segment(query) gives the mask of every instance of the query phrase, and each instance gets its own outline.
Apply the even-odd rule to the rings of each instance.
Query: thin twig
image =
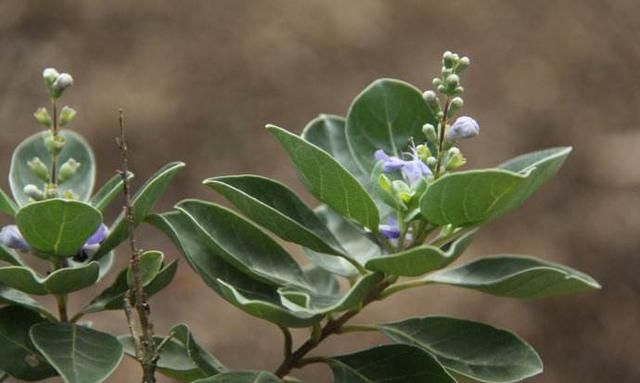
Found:
[[[138,337],[140,353],[137,357],[143,371],[142,383],[156,383],[155,373],[158,355],[153,334],[153,324],[150,317],[150,307],[147,301],[140,266],[140,258],[141,252],[137,247],[134,233],[135,225],[135,218],[128,175],[129,174],[128,157],[128,149],[125,138],[124,113],[120,108],[119,117],[120,135],[117,142],[122,154],[122,169],[119,171],[123,181],[123,190],[125,202],[124,207],[125,218],[127,223],[130,252],[131,254],[130,261],[133,277],[133,285],[128,293],[128,297],[131,298],[131,292],[135,301],[133,307],[137,315],[141,330],[139,335],[134,330],[131,335],[135,338]]]

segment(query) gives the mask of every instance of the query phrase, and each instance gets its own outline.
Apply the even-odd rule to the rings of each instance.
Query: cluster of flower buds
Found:
[[[64,106],[58,112],[56,101],[62,96],[63,92],[73,84],[73,79],[69,73],[59,73],[55,68],[48,68],[43,71],[43,79],[52,103],[53,117],[45,107],[38,108],[34,114],[35,119],[47,129],[43,134],[44,144],[52,158],[52,166],[58,166],[57,161],[53,160],[60,154],[65,145],[65,140],[58,130],[67,126],[76,115],[76,111],[68,106]],[[73,177],[78,171],[81,165],[75,158],[70,158],[53,173],[48,165],[38,157],[34,157],[27,164],[32,173],[45,183],[43,190],[33,184],[26,185],[23,190],[33,201],[59,197],[58,186]],[[71,199],[75,198],[71,191],[65,191],[62,196]],[[56,174],[56,180],[52,179],[52,174]]]
[[[410,141],[410,152],[404,153],[399,157],[391,156],[379,149],[375,154],[375,159],[381,163],[382,174],[377,177],[378,190],[383,193],[382,197],[390,206],[409,212],[429,181],[438,178],[444,174],[462,167],[467,161],[456,144],[459,140],[468,139],[479,134],[479,125],[473,118],[466,116],[458,117],[452,125],[448,123],[464,106],[463,94],[464,89],[461,83],[460,75],[470,64],[469,58],[448,51],[443,54],[441,75],[433,79],[434,90],[426,90],[423,95],[426,104],[438,122],[435,126],[427,122],[422,129],[426,142],[416,145]],[[390,239],[394,239],[397,229],[397,224],[381,225],[381,232]],[[390,173],[398,173],[402,179],[389,180]]]

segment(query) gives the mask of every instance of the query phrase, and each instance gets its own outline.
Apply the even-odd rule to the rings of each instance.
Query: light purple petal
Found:
[[[446,135],[446,139],[453,141],[461,139],[466,139],[471,138],[478,135],[480,130],[479,125],[473,118],[466,116],[462,116],[457,119],[449,128]]]
[[[108,233],[108,229],[106,225],[105,224],[101,224],[100,226],[93,235],[88,238],[84,246],[90,246],[100,244],[106,237]]]
[[[8,225],[3,227],[0,231],[0,243],[5,246],[12,249],[21,250],[28,250],[29,246],[22,236],[19,230],[16,225]]]
[[[379,225],[379,232],[386,237],[390,239],[396,239],[400,237],[400,231],[398,223],[395,217],[392,216],[387,219],[387,224],[383,224]]]

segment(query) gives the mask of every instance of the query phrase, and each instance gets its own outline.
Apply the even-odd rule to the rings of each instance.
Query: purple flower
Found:
[[[105,238],[108,233],[108,229],[106,225],[105,224],[101,224],[97,230],[93,235],[88,238],[84,246],[88,246],[100,244]]]
[[[428,166],[419,158],[413,149],[411,153],[404,153],[412,159],[408,160],[404,160],[394,156],[388,156],[381,148],[375,152],[374,157],[377,161],[382,161],[382,168],[383,172],[388,173],[400,170],[405,181],[412,185],[424,177],[433,175]]]
[[[8,225],[3,227],[0,231],[0,244],[12,249],[20,250],[25,251],[29,249],[29,245],[25,241],[16,225]]]
[[[387,224],[383,224],[379,225],[379,232],[383,235],[389,239],[396,239],[400,237],[400,231],[396,217],[391,217],[387,220]]]
[[[455,141],[461,139],[466,139],[471,138],[478,135],[480,130],[479,125],[473,118],[466,116],[460,116],[449,128],[446,134],[446,138],[451,141]]]

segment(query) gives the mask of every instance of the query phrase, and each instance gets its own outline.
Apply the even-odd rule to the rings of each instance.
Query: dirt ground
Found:
[[[430,313],[462,316],[513,329],[535,346],[545,361],[545,374],[529,382],[585,383],[640,382],[640,299],[640,239],[640,138],[639,121],[640,5],[636,0],[498,1],[285,1],[61,1],[3,0],[0,4],[0,161],[7,166],[13,146],[38,128],[30,114],[45,101],[39,71],[49,65],[72,73],[77,83],[64,100],[80,111],[73,126],[93,143],[100,166],[99,181],[108,179],[118,166],[118,152],[112,138],[117,134],[117,108],[125,108],[137,184],[168,160],[183,160],[188,164],[157,208],[168,209],[180,198],[195,197],[222,201],[199,183],[205,178],[221,174],[254,173],[276,178],[302,190],[283,151],[262,127],[271,122],[297,132],[318,113],[345,114],[352,98],[369,82],[382,76],[404,79],[426,89],[437,72],[442,51],[449,49],[471,56],[473,64],[465,78],[465,109],[481,124],[481,136],[463,146],[471,167],[491,166],[524,151],[559,145],[573,145],[576,150],[558,177],[518,211],[486,227],[469,252],[471,257],[495,253],[523,253],[565,263],[590,273],[605,286],[599,293],[534,302],[504,300],[471,292],[431,287],[395,296],[391,301],[371,306],[360,321],[386,321]],[[279,329],[248,316],[216,297],[183,262],[174,284],[151,301],[158,332],[164,332],[174,323],[187,322],[203,344],[231,368],[273,369],[282,355]],[[322,352],[345,352],[386,341],[378,335],[344,336],[329,340]],[[126,332],[125,321],[120,312],[90,317],[98,328]],[[140,231],[145,246],[163,248],[171,259],[179,256],[169,243],[147,226]],[[138,369],[128,360],[108,382],[137,382]],[[312,367],[299,375],[310,383],[331,381],[325,367]],[[117,265],[127,262],[123,251]]]

